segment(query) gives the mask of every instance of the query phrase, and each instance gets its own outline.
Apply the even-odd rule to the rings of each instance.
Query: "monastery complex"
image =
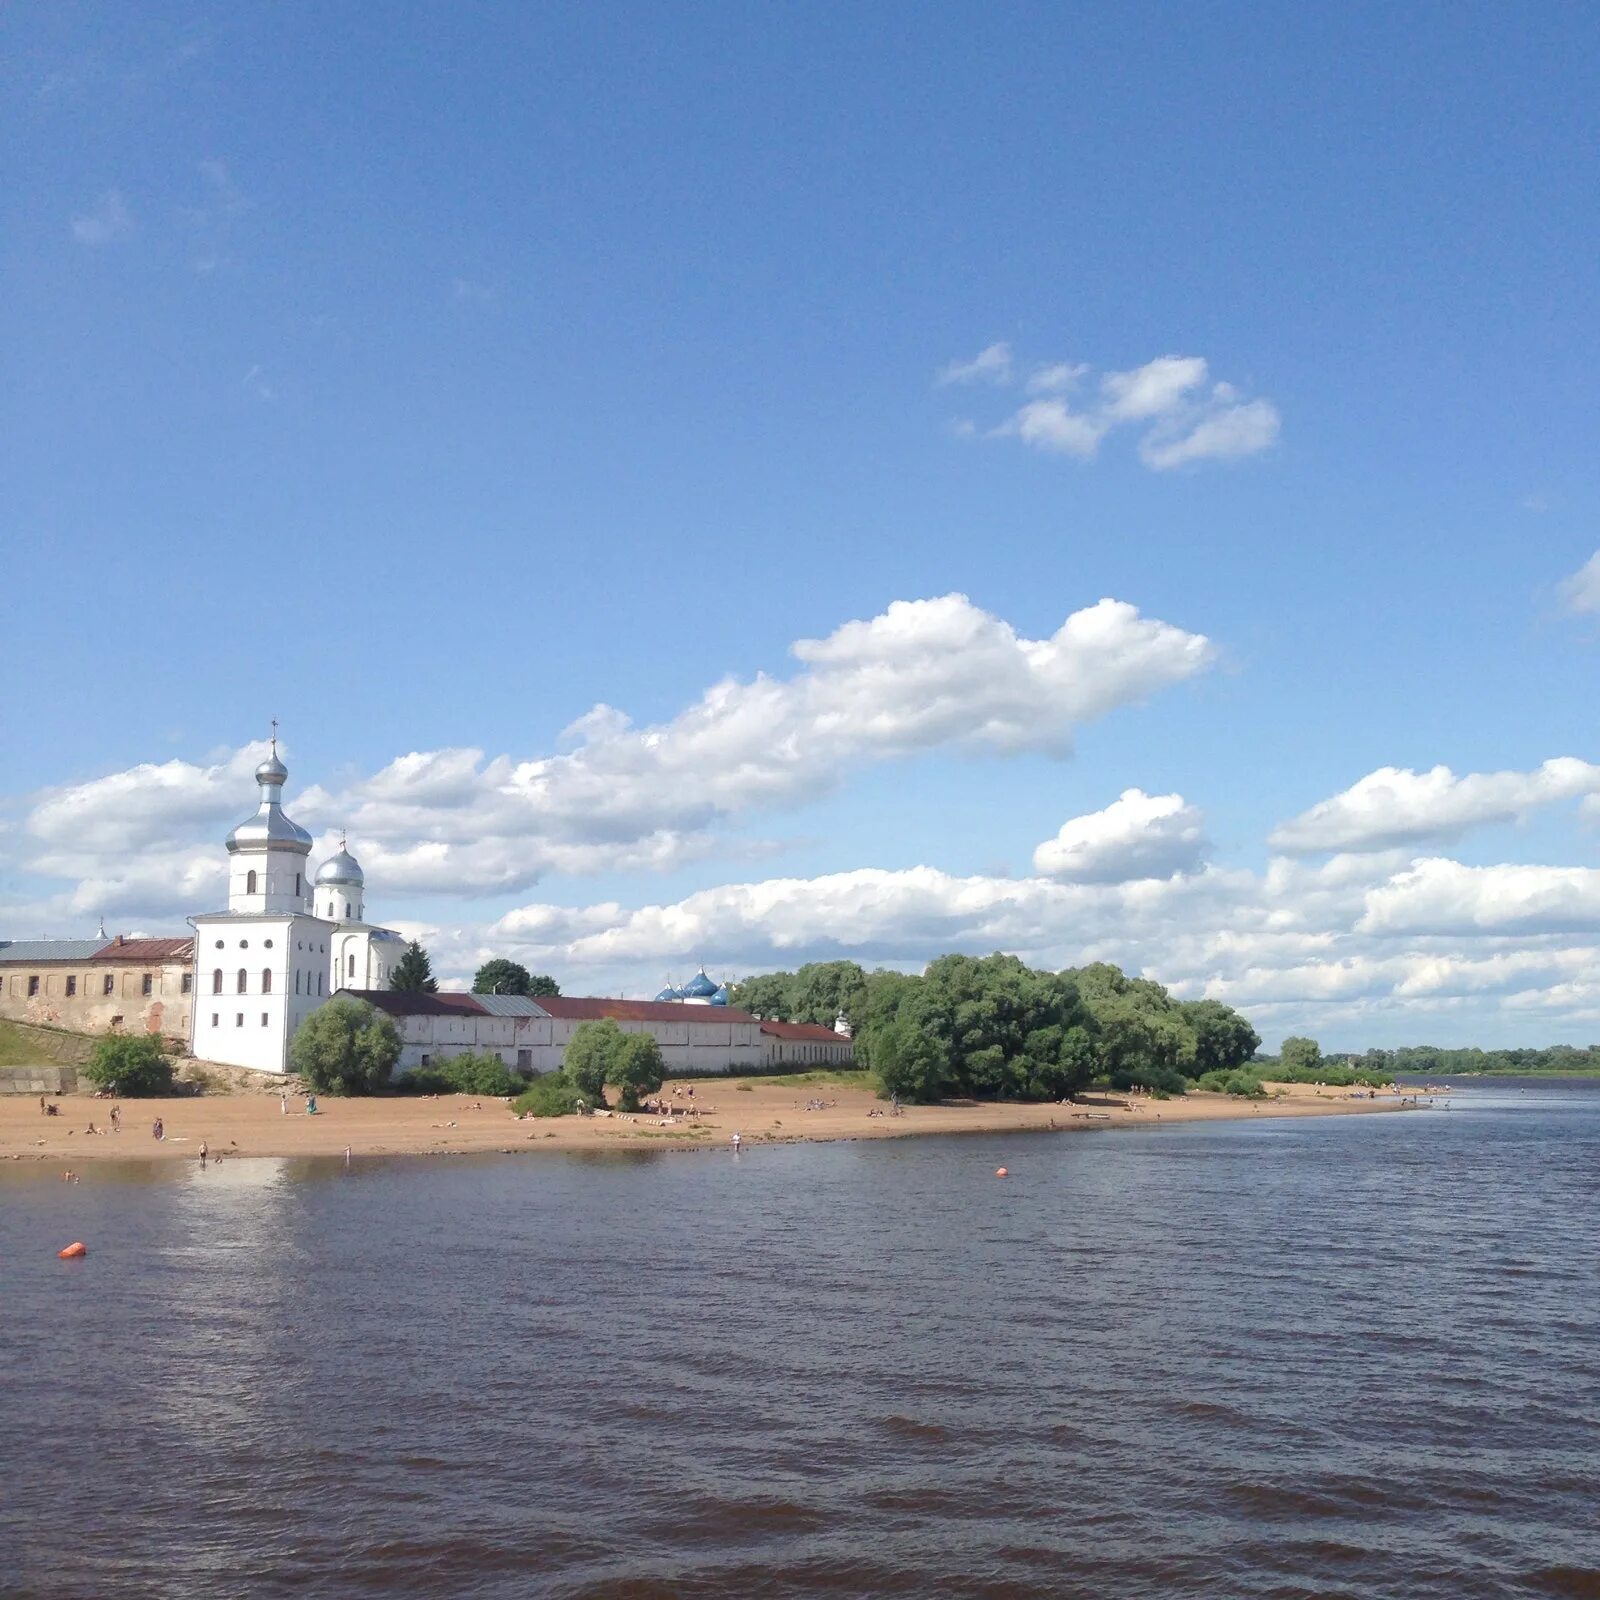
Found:
[[[493,1051],[507,1066],[531,1075],[558,1069],[574,1029],[584,1021],[611,1019],[626,1031],[647,1032],[658,1041],[669,1076],[850,1064],[854,1051],[848,1036],[825,1027],[763,1020],[730,1005],[728,989],[701,972],[681,987],[667,986],[654,1000],[396,992],[388,982],[407,944],[400,932],[365,921],[365,875],[342,837],[339,850],[311,873],[312,836],[286,815],[281,796],[289,773],[273,749],[257,770],[258,810],[228,834],[228,909],[191,915],[192,938],[0,941],[0,1017],[83,1032],[148,1032],[179,1042],[201,1061],[287,1074],[293,1033],[310,1014],[334,996],[362,1000],[392,1017],[401,1035],[400,1072],[468,1051]]]

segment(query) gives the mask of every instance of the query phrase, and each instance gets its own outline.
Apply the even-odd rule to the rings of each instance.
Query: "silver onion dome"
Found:
[[[257,767],[255,774],[256,781],[263,786],[273,785],[281,788],[288,778],[288,771],[274,749],[270,756]]]
[[[316,873],[315,882],[317,886],[342,886],[359,887],[364,886],[364,875],[358,861],[349,853],[342,840],[340,850],[321,865]]]
[[[271,755],[256,768],[256,780],[261,788],[261,801],[256,814],[233,829],[227,837],[226,846],[229,853],[277,849],[308,855],[312,845],[311,835],[285,815],[281,806],[281,789],[289,774],[277,753],[274,739]]]

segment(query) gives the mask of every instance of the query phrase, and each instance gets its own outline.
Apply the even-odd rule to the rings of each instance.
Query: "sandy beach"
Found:
[[[969,1102],[905,1107],[897,1117],[865,1087],[830,1084],[781,1085],[757,1078],[668,1083],[662,1093],[685,1110],[670,1120],[648,1114],[518,1120],[503,1100],[469,1097],[345,1099],[319,1097],[319,1114],[307,1115],[303,1099],[290,1094],[285,1115],[278,1093],[255,1089],[229,1094],[121,1102],[121,1129],[110,1132],[111,1101],[76,1095],[56,1098],[59,1116],[42,1115],[37,1098],[0,1098],[0,1160],[43,1161],[74,1167],[105,1159],[196,1160],[202,1142],[223,1158],[302,1156],[456,1154],[537,1149],[724,1148],[737,1132],[746,1148],[770,1143],[892,1137],[945,1133],[1100,1130],[1210,1120],[1376,1113],[1401,1109],[1401,1096],[1392,1092],[1356,1099],[1343,1090],[1290,1085],[1283,1097],[1259,1103],[1205,1092],[1159,1102],[1142,1096],[1092,1094],[1069,1106]],[[155,1118],[164,1122],[165,1139],[151,1135]]]

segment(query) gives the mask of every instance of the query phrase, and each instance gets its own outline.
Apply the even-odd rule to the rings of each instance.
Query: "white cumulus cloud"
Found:
[[[1068,754],[1076,728],[1206,670],[1216,655],[1211,641],[1107,599],[1073,613],[1047,638],[1030,639],[959,594],[892,604],[881,614],[791,647],[800,669],[787,678],[724,679],[669,721],[638,728],[617,709],[599,705],[567,730],[562,753],[525,757],[460,747],[410,753],[332,792],[315,785],[291,793],[292,814],[309,826],[345,825],[371,868],[383,867],[390,892],[499,892],[524,888],[546,874],[665,868],[729,851],[722,826],[750,814],[793,807],[840,783],[854,766],[938,751]],[[138,768],[47,793],[25,818],[36,872],[99,880],[147,848],[205,848],[219,826],[249,810],[258,745],[206,767],[177,762]]]
[[[1572,757],[1549,759],[1532,771],[1457,774],[1440,764],[1425,772],[1391,767],[1378,768],[1341,793],[1323,801],[1273,831],[1270,841],[1275,849],[1295,853],[1378,850],[1458,836],[1472,826],[1519,819],[1538,806],[1600,793],[1600,766]]]
[[[1144,878],[1167,878],[1199,868],[1207,847],[1202,813],[1177,794],[1152,796],[1131,787],[1105,809],[1069,819],[1054,838],[1041,843],[1034,852],[1034,867],[1042,876],[1065,882],[1117,883]]]

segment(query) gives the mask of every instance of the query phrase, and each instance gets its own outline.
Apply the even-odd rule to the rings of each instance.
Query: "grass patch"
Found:
[[[0,1066],[79,1065],[86,1063],[92,1052],[94,1040],[86,1036],[57,1029],[39,1027],[0,1019]]]

